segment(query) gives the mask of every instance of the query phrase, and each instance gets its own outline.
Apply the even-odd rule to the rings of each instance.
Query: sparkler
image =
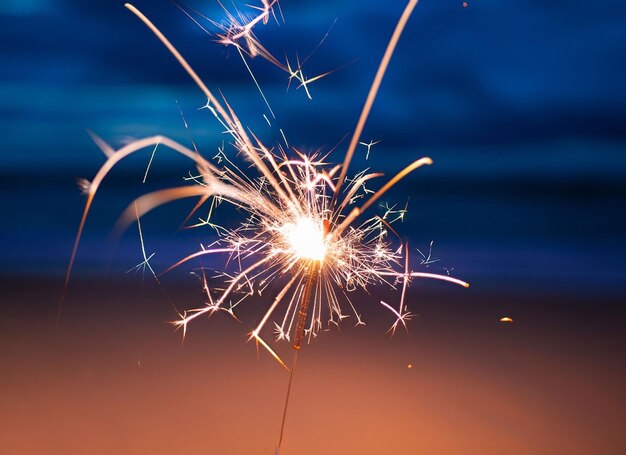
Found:
[[[158,206],[180,198],[197,197],[199,201],[194,211],[206,203],[210,204],[209,215],[197,225],[212,226],[220,236],[218,240],[172,265],[166,272],[192,260],[208,255],[225,255],[237,269],[223,284],[224,288],[212,287],[203,270],[202,274],[206,301],[203,307],[181,313],[174,325],[186,333],[189,324],[196,318],[223,310],[232,315],[239,304],[254,295],[259,294],[272,283],[282,283],[273,301],[249,337],[265,349],[284,367],[291,371],[277,451],[281,445],[293,373],[302,343],[316,336],[325,325],[337,324],[352,315],[358,324],[364,323],[349,294],[355,290],[379,284],[402,288],[397,308],[381,300],[381,306],[391,311],[395,318],[392,331],[412,317],[405,305],[406,290],[413,278],[433,278],[467,287],[468,283],[446,275],[417,272],[410,270],[407,245],[394,241],[395,232],[388,221],[395,215],[402,217],[404,213],[388,206],[384,213],[358,222],[363,213],[380,199],[392,186],[419,167],[432,164],[431,158],[423,157],[408,165],[375,192],[366,188],[366,184],[383,174],[360,172],[348,179],[348,169],[387,66],[400,36],[417,0],[410,0],[399,20],[379,67],[341,165],[328,165],[326,157],[318,154],[309,155],[281,144],[273,148],[266,147],[251,131],[244,127],[226,100],[219,101],[177,50],[150,20],[130,4],[124,5],[149,27],[181,65],[207,98],[206,107],[230,136],[234,148],[258,174],[251,176],[235,165],[222,147],[213,163],[197,152],[163,136],[150,137],[133,142],[115,150],[101,139],[93,137],[107,158],[93,180],[82,182],[87,198],[68,268],[65,283],[67,287],[84,226],[98,188],[111,169],[122,159],[144,149],[164,146],[192,160],[198,170],[188,184],[143,195],[132,202],[120,218],[117,226],[124,228]],[[223,29],[219,39],[223,44],[234,45],[251,57],[259,55],[286,70],[306,88],[307,81],[299,67],[295,71],[288,65],[281,65],[258,41],[251,30],[256,24],[266,23],[273,14],[274,1],[263,0],[259,15],[245,22],[229,15],[231,25]],[[246,212],[245,220],[235,229],[221,228],[213,222],[214,210],[221,203],[228,203]],[[276,340],[290,341],[295,351],[291,369],[265,339],[271,320]]]

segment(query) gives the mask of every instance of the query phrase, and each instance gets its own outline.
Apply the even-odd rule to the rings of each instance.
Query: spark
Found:
[[[142,183],[146,183],[148,175],[150,169],[156,152],[159,145],[158,142],[153,149],[148,163],[145,172],[142,182]]]
[[[86,130],[91,137],[94,142],[101,150],[107,158],[111,156],[114,152],[113,148],[107,143],[97,135],[90,130]]]
[[[237,50],[243,62],[259,92],[269,111],[273,119],[277,118],[276,117],[267,98],[260,85],[252,70],[248,64],[242,51],[240,47],[237,47]],[[268,122],[269,124],[269,119]]]
[[[184,125],[185,129],[189,129],[189,127],[183,112],[180,106],[179,100],[175,98],[176,105]]]
[[[428,254],[424,254],[421,250],[417,249],[418,252],[422,258],[421,263],[421,265],[423,265],[427,267],[432,264],[441,261],[437,258],[432,257],[432,253],[434,241],[430,241],[429,247]]]
[[[422,157],[410,163],[375,191],[365,186],[383,174],[364,170],[351,177],[347,171],[356,146],[361,143],[369,148],[378,142],[362,143],[360,137],[384,74],[402,31],[418,0],[410,0],[398,23],[382,59],[341,165],[331,165],[318,153],[307,154],[289,147],[284,132],[280,130],[285,146],[268,147],[242,124],[224,96],[219,101],[179,52],[152,22],[131,4],[124,5],[152,31],[193,80],[207,98],[204,106],[223,128],[235,153],[245,165],[237,165],[222,146],[211,162],[196,150],[192,150],[164,136],[155,136],[137,140],[115,150],[96,137],[107,159],[91,181],[82,182],[87,198],[67,271],[63,300],[85,224],[99,186],[117,163],[134,153],[153,147],[151,162],[157,147],[168,149],[189,158],[196,165],[196,173],[185,180],[187,184],[146,194],[133,201],[119,219],[118,228],[123,229],[157,207],[181,198],[201,198],[192,213],[210,200],[209,215],[194,226],[211,226],[218,235],[218,240],[173,264],[163,274],[206,255],[224,255],[227,264],[220,272],[225,282],[219,287],[210,287],[203,269],[202,277],[206,299],[204,306],[180,313],[174,325],[186,335],[189,324],[200,316],[209,316],[222,309],[235,317],[234,311],[240,303],[262,293],[272,283],[278,287],[274,300],[249,338],[262,347],[286,369],[286,364],[266,339],[266,331],[273,335],[276,341],[291,341],[294,349],[299,350],[305,336],[309,342],[326,326],[337,325],[351,315],[359,326],[364,323],[351,299],[351,293],[381,284],[393,289],[403,283],[398,306],[379,301],[396,318],[389,331],[394,332],[399,325],[405,327],[412,315],[406,308],[405,295],[412,280],[416,278],[435,279],[466,287],[466,282],[450,276],[415,271],[410,268],[408,245],[393,241],[397,236],[390,224],[404,219],[406,209],[383,203],[384,214],[363,219],[362,215],[398,182],[417,169],[432,164],[430,157]],[[234,44],[242,55],[271,57],[254,37],[252,30],[255,24],[268,22],[275,1],[264,0],[259,15],[247,21],[229,14],[230,24],[222,38],[224,44]],[[215,224],[212,219],[221,204],[230,204],[244,214],[239,226],[229,229]],[[308,93],[307,84],[324,76],[306,79],[299,63],[295,70],[287,64],[290,73]],[[430,250],[427,257],[420,252],[426,264],[432,261]],[[142,250],[146,266],[151,268],[143,246]]]
[[[128,273],[132,271],[137,271],[141,270],[143,273],[147,268],[151,273],[156,281],[160,286],[160,283],[156,273],[149,261],[154,257],[156,253],[153,253],[148,256],[146,252],[143,233],[141,226],[141,223],[136,204],[134,206],[135,211],[140,242],[143,261],[126,272]]]
[[[359,145],[362,145],[366,147],[367,148],[366,155],[366,160],[368,160],[372,146],[376,145],[377,144],[381,142],[379,141],[370,140],[370,142],[369,143],[363,142],[359,142]]]
[[[232,45],[236,49],[272,117],[276,118],[269,102],[245,57],[252,59],[259,57],[270,63],[288,75],[288,89],[294,79],[300,84],[295,88],[303,88],[308,99],[312,99],[309,85],[337,71],[337,69],[324,72],[310,78],[304,74],[303,66],[321,46],[326,40],[335,24],[336,19],[326,33],[305,59],[301,63],[298,56],[296,56],[297,66],[293,67],[286,55],[284,63],[277,58],[262,44],[254,33],[254,29],[260,24],[265,25],[269,22],[269,18],[273,17],[277,23],[279,22],[274,11],[274,7],[278,7],[283,23],[284,19],[280,10],[280,3],[276,0],[261,0],[261,6],[247,4],[246,6],[255,12],[243,14],[235,8],[234,13],[230,11],[218,0],[218,2],[224,11],[225,19],[221,22],[210,19],[191,7],[175,5],[202,30],[209,35],[213,35],[190,13],[190,11],[208,22],[220,32],[215,34],[217,43],[227,47]]]

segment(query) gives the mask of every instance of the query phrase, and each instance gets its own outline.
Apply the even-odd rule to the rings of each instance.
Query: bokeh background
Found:
[[[435,165],[418,171],[391,192],[384,202],[408,204],[409,214],[396,228],[412,245],[415,269],[420,268],[417,248],[439,259],[427,271],[450,273],[473,283],[468,291],[436,283],[413,282],[409,305],[416,315],[408,334],[385,335],[391,317],[376,302],[398,296],[381,289],[356,298],[369,324],[356,330],[349,321],[308,346],[298,368],[284,453],[625,453],[626,241],[626,6],[622,1],[467,2],[423,0],[415,10],[390,65],[362,139],[380,141],[365,160],[366,147],[359,148],[351,169],[370,168],[392,174],[420,155],[432,156]],[[203,96],[155,38],[119,1],[3,0],[0,4],[0,293],[3,314],[0,318],[0,439],[11,453],[273,453],[287,375],[273,361],[244,342],[266,302],[260,298],[243,310],[241,324],[220,316],[194,326],[185,345],[166,323],[180,310],[203,304],[197,281],[184,270],[164,278],[164,292],[146,275],[125,272],[143,260],[136,227],[114,242],[109,235],[117,217],[133,198],[147,191],[180,183],[192,167],[164,149],[158,149],[146,184],[141,183],[151,151],[122,163],[104,184],[88,222],[59,328],[54,327],[64,274],[84,201],[75,183],[78,177],[92,178],[104,158],[86,132],[91,130],[116,147],[132,139],[163,133],[212,157],[225,138],[204,106]],[[257,36],[275,56],[306,57],[329,32],[303,69],[311,75],[338,70],[311,86],[312,100],[287,82],[286,75],[263,60],[249,62],[277,117],[270,129],[263,118],[268,111],[235,50],[219,46],[171,2],[143,0],[135,4],[163,30],[213,90],[221,90],[241,118],[267,143],[280,141],[280,126],[291,144],[304,151],[337,149],[331,157],[339,162],[347,144],[341,141],[354,127],[378,63],[405,2],[281,1],[285,22],[258,28]],[[148,215],[142,226],[154,269],[161,270],[214,237],[211,231],[178,229],[194,202],[185,201]],[[219,23],[225,15],[217,2],[193,0],[188,4]],[[236,224],[239,214],[224,211],[223,224]],[[512,317],[512,325],[498,322],[502,316]],[[211,33],[216,27],[200,20]]]

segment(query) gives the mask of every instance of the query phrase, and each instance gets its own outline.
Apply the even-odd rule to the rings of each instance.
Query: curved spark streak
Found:
[[[382,272],[378,274],[381,276],[390,276],[402,278],[405,277],[413,277],[434,279],[448,282],[453,283],[466,288],[470,287],[469,283],[459,279],[445,275],[435,274],[431,273],[415,272],[404,273],[386,272]]]
[[[337,192],[341,187],[347,174],[348,168],[366,122],[383,78],[396,46],[408,20],[419,0],[410,0],[404,10],[401,17],[396,26],[384,54],[362,110],[345,157],[341,173],[338,179]]]

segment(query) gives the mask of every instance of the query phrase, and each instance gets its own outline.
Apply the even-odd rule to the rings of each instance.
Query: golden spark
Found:
[[[124,228],[158,206],[182,198],[200,198],[195,210],[205,203],[210,203],[209,216],[198,224],[213,227],[220,234],[217,241],[180,260],[163,273],[202,256],[223,255],[236,267],[218,287],[211,287],[203,273],[205,305],[182,313],[174,325],[185,333],[193,319],[222,310],[232,315],[240,303],[262,292],[271,282],[281,285],[271,304],[250,336],[288,370],[287,365],[266,340],[270,322],[276,339],[289,341],[297,354],[305,338],[309,341],[324,328],[352,315],[357,325],[365,323],[350,297],[351,292],[379,284],[401,289],[398,305],[380,302],[395,318],[392,331],[412,318],[405,305],[406,290],[413,278],[431,278],[467,287],[467,282],[445,275],[410,270],[408,246],[398,241],[388,219],[401,219],[405,211],[386,206],[385,213],[362,220],[362,215],[394,185],[416,169],[433,163],[429,157],[422,157],[409,164],[374,192],[365,186],[383,174],[361,171],[348,178],[349,165],[359,142],[369,148],[376,142],[363,143],[360,138],[379,87],[397,43],[417,0],[410,0],[398,22],[379,66],[341,165],[330,165],[322,155],[308,155],[288,146],[268,147],[243,125],[226,100],[218,100],[179,52],[152,22],[131,4],[124,5],[151,30],[190,76],[206,97],[205,107],[224,128],[236,153],[256,175],[250,175],[235,164],[223,147],[212,162],[198,152],[163,136],[154,136],[134,141],[116,150],[94,135],[94,140],[106,155],[106,160],[91,182],[80,181],[87,198],[67,271],[63,300],[87,217],[98,189],[109,172],[118,162],[140,150],[153,150],[169,149],[195,162],[197,172],[185,185],[161,190],[141,196],[132,202],[120,218],[118,226]],[[257,16],[245,19],[240,15],[228,15],[229,25],[222,26],[219,38],[222,44],[235,46],[243,56],[260,56],[285,70],[308,91],[307,84],[324,76],[308,79],[302,74],[301,63],[294,69],[289,63],[281,64],[261,44],[253,33],[253,26],[266,23],[274,14],[275,0],[263,0]],[[231,204],[247,214],[237,228],[231,229],[220,227],[212,220],[216,207],[223,203]],[[151,269],[141,238],[144,265]]]
[[[293,340],[293,347],[299,349],[304,335],[310,340],[327,324],[337,324],[351,314],[359,325],[363,322],[349,295],[351,291],[382,283],[394,288],[401,284],[402,292],[398,307],[379,302],[397,318],[392,329],[410,319],[405,303],[406,289],[413,278],[430,278],[468,286],[464,281],[445,275],[412,271],[409,267],[407,245],[394,245],[393,231],[387,221],[394,208],[387,206],[386,213],[357,222],[358,218],[394,185],[418,167],[433,164],[428,156],[415,160],[374,192],[366,189],[366,183],[383,174],[360,172],[348,180],[347,175],[350,162],[394,48],[417,0],[411,0],[398,23],[377,72],[342,164],[330,167],[321,156],[303,154],[294,149],[295,156],[289,156],[283,147],[269,148],[242,124],[228,103],[217,99],[178,51],[151,21],[132,5],[124,5],[146,24],[177,60],[207,97],[206,107],[231,137],[233,146],[258,172],[257,176],[249,176],[233,163],[222,147],[215,165],[196,151],[166,137],[156,136],[134,141],[116,150],[94,135],[94,139],[108,157],[92,181],[80,182],[87,198],[66,276],[67,286],[85,223],[97,190],[108,173],[119,161],[138,151],[159,146],[171,149],[195,162],[198,171],[191,184],[161,190],[141,196],[132,202],[120,218],[118,226],[124,228],[158,206],[180,198],[199,197],[201,204],[212,199],[211,214],[217,204],[228,203],[247,212],[247,218],[235,229],[218,228],[220,239],[172,265],[166,272],[188,261],[207,255],[224,254],[240,266],[220,290],[205,285],[206,305],[183,313],[174,324],[186,333],[188,324],[196,318],[222,310],[231,313],[246,298],[259,293],[269,282],[283,280],[285,283],[250,337],[269,351],[282,365],[287,366],[261,335],[272,316],[282,308],[274,329],[276,340]],[[264,22],[274,2],[264,2],[264,8],[259,18],[247,24]],[[251,35],[252,27],[240,26],[233,39]],[[214,225],[209,217],[198,225]]]

